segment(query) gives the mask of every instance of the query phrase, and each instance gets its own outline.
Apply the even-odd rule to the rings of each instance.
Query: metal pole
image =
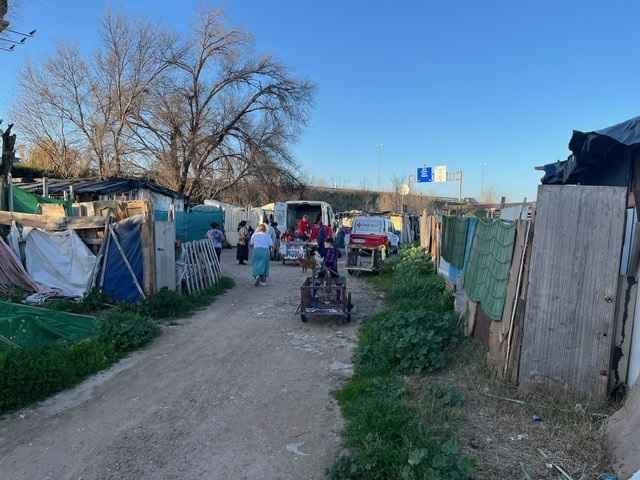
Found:
[[[10,172],[7,176],[8,192],[8,203],[9,211],[12,212],[14,211],[14,207],[13,188],[12,175]]]
[[[459,172],[459,202],[462,203],[463,183],[463,172],[461,169]]]

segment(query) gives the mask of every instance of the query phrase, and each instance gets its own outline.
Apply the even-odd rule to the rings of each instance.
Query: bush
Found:
[[[11,348],[3,350],[0,344],[0,414],[32,403],[78,383],[88,376],[108,367],[127,353],[147,344],[161,332],[155,318],[173,318],[190,313],[196,309],[208,305],[219,294],[234,285],[233,280],[225,277],[215,287],[190,296],[184,296],[165,290],[137,305],[122,304],[110,309],[105,309],[108,298],[94,290],[80,301],[52,301],[47,303],[47,307],[58,310],[84,314],[99,312],[95,337],[73,344],[62,342],[44,348],[32,349]]]
[[[382,480],[405,479],[467,479],[470,468],[469,461],[460,453],[458,445],[452,439],[442,439],[433,433],[440,425],[439,418],[432,418],[430,422],[423,422],[409,402],[408,391],[396,376],[359,377],[336,394],[346,418],[344,442],[351,454],[340,457],[328,474],[331,480]]]
[[[396,371],[403,373],[416,373],[432,371],[443,368],[446,364],[448,349],[458,341],[460,335],[457,315],[453,312],[442,313],[426,310],[392,310],[369,320],[362,329],[361,338],[355,352],[355,363],[362,371],[373,372]]]
[[[8,411],[45,398],[50,395],[77,383],[88,375],[99,371],[109,366],[118,356],[112,348],[96,339],[90,339],[73,345],[57,344],[50,347],[31,350],[11,349],[0,353],[0,413]]]
[[[110,299],[103,293],[97,290],[92,290],[79,301],[67,300],[51,300],[46,303],[45,307],[55,310],[68,312],[78,314],[93,314],[104,309],[106,304],[110,303]]]
[[[387,298],[394,304],[396,308],[407,309],[424,309],[441,312],[446,312],[453,309],[454,298],[452,293],[446,289],[445,282],[443,279],[434,274],[424,275],[404,275],[396,272]]]
[[[114,351],[123,353],[132,351],[147,344],[161,332],[157,323],[153,321],[150,317],[141,315],[137,313],[119,309],[115,309],[99,316],[97,325],[98,337],[102,342],[111,347]]]

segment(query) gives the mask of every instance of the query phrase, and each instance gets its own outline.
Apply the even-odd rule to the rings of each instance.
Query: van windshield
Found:
[[[379,218],[374,218],[358,217],[353,222],[352,233],[373,234],[379,234],[384,233],[384,223],[383,219]]]

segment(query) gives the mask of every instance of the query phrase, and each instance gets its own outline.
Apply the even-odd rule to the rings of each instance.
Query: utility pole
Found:
[[[380,192],[382,190],[381,175],[382,158],[384,145],[382,143],[377,145],[376,146],[378,153],[377,174],[377,187]]]

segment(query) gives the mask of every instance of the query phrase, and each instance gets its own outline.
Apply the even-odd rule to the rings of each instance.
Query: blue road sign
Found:
[[[433,172],[432,167],[420,167],[418,168],[417,169],[417,174],[416,178],[418,183],[426,183],[433,182]]]

